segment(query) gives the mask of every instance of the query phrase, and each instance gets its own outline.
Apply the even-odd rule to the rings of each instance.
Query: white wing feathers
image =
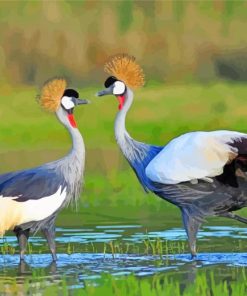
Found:
[[[200,179],[205,179],[219,175],[223,172],[224,165],[236,157],[238,153],[238,149],[228,144],[237,141],[241,141],[241,138],[247,138],[247,134],[237,132],[221,130],[223,131],[203,132],[194,132],[185,134],[174,139],[165,146],[161,151],[148,165],[145,171],[147,176],[150,180],[164,184],[176,184],[182,182]]]

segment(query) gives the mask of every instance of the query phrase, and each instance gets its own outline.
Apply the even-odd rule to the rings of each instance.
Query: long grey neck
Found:
[[[126,129],[125,125],[126,115],[132,104],[133,100],[133,93],[128,87],[127,90],[125,94],[125,102],[122,109],[118,113],[115,120],[115,124],[114,127],[116,140],[122,151],[125,155],[127,157],[125,153],[126,151],[126,140],[131,138]]]
[[[80,132],[77,128],[72,127],[66,115],[65,111],[61,108],[56,113],[59,120],[66,128],[68,131],[71,137],[72,143],[72,147],[69,153],[65,158],[71,158],[76,160],[81,167],[83,172],[85,161],[85,147],[84,142],[82,136]]]
[[[150,183],[145,173],[145,169],[148,163],[161,151],[162,147],[155,146],[146,144],[132,139],[126,130],[125,123],[126,115],[132,104],[133,100],[133,93],[128,87],[125,96],[125,102],[123,108],[118,113],[115,120],[115,134],[116,140],[121,150],[135,172],[140,182],[145,190],[147,191],[151,188]]]
[[[67,128],[70,134],[72,141],[72,147],[70,152],[71,156],[72,154],[77,156],[79,159],[83,160],[83,164],[84,164],[85,158],[85,147],[83,139],[81,134],[79,130],[76,128],[69,126]]]
[[[85,163],[85,148],[83,139],[78,129],[71,126],[67,116],[67,111],[66,113],[61,107],[56,113],[59,120],[65,126],[69,133],[71,137],[72,141],[72,147],[69,153],[63,158],[54,163],[56,168],[60,168],[60,172],[63,176],[65,180],[67,187],[67,196],[65,201],[64,206],[72,202],[77,206],[77,201],[80,196],[81,188],[83,181],[83,175]]]

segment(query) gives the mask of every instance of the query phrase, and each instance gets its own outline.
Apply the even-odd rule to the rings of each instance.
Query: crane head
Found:
[[[136,62],[135,57],[125,53],[122,53],[111,56],[104,66],[104,71],[112,76],[108,77],[104,84],[106,89],[101,91],[97,93],[98,96],[111,95],[115,95],[119,102],[119,111],[123,108],[126,98],[127,89],[135,89],[144,85],[144,74],[142,69]]]
[[[59,110],[63,111],[63,116],[67,117],[69,122],[72,127],[77,127],[73,116],[73,111],[76,105],[87,104],[90,102],[84,99],[79,99],[79,95],[77,91],[73,89],[67,89],[67,81],[63,78],[54,78],[47,81],[43,86],[41,90],[41,94],[37,96],[37,100],[44,110],[52,112],[59,112]]]
[[[98,96],[111,95],[115,95],[117,98],[119,102],[119,110],[121,110],[123,106],[125,98],[126,86],[124,82],[119,80],[113,76],[111,76],[107,78],[104,84],[105,87],[107,87],[103,90],[98,92],[97,95]]]
[[[89,101],[85,99],[81,99],[79,98],[79,94],[76,90],[72,89],[66,89],[63,94],[62,98],[61,99],[61,106],[65,111],[67,114],[68,119],[72,127],[76,127],[76,123],[74,119],[73,112],[73,111],[76,106],[89,103]]]

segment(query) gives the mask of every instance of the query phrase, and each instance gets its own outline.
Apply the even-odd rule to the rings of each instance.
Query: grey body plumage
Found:
[[[35,168],[0,175],[0,199],[13,199],[16,204],[24,204],[29,202],[41,200],[47,197],[53,196],[60,189],[61,193],[66,192],[65,198],[60,201],[54,211],[49,215],[45,216],[44,218],[15,225],[14,231],[18,239],[20,247],[20,258],[23,259],[30,233],[34,233],[41,230],[46,238],[54,260],[56,260],[55,243],[55,220],[59,211],[66,206],[72,203],[76,205],[80,194],[82,185],[85,159],[85,149],[83,139],[78,129],[71,124],[68,116],[73,110],[65,110],[61,105],[56,111],[57,119],[67,128],[72,140],[72,147],[68,155],[56,161],[50,162]],[[87,103],[87,100],[81,100],[82,103]],[[49,210],[49,202],[46,206]],[[58,196],[58,202],[60,197]]]

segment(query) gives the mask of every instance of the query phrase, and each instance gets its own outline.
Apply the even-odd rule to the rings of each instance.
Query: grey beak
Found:
[[[113,94],[112,91],[112,87],[109,87],[105,89],[96,93],[96,97],[97,96],[112,95]]]
[[[85,99],[74,98],[75,105],[88,104],[90,103],[90,101]]]

